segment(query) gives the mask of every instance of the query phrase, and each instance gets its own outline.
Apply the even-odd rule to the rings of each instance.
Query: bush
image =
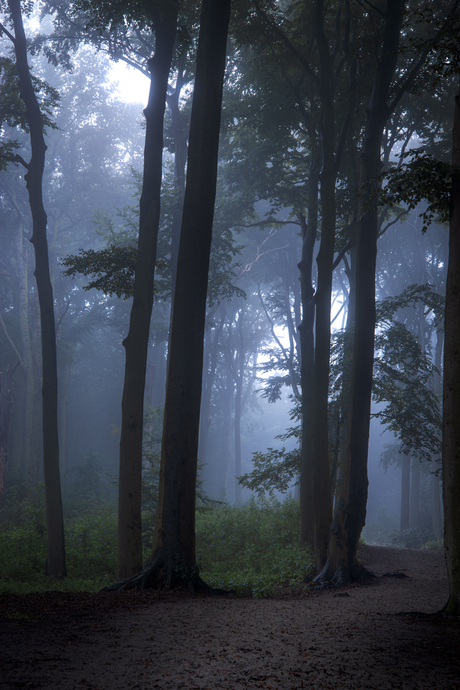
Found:
[[[0,592],[10,592],[23,593],[50,589],[50,579],[44,576],[47,553],[45,506],[43,483],[39,483],[17,506],[9,506],[2,512],[0,526]],[[65,521],[66,564],[69,577],[59,582],[54,582],[52,587],[67,591],[97,591],[116,577],[117,510],[113,505],[104,505]]]
[[[395,546],[402,548],[408,548],[421,549],[426,543],[434,540],[434,536],[429,529],[417,527],[418,528],[408,528],[404,530],[395,532],[391,536],[391,543]]]
[[[253,499],[240,508],[224,506],[203,511],[197,515],[197,561],[201,571],[201,577],[211,586],[227,589],[233,589],[242,594],[249,594],[258,597],[272,593],[283,584],[299,587],[303,586],[300,582],[312,565],[312,558],[309,550],[297,546],[300,519],[299,502],[291,499],[281,503],[274,499]]]
[[[212,586],[228,589],[258,597],[274,592],[282,585],[302,587],[301,580],[311,567],[312,559],[309,550],[297,547],[300,516],[298,501],[290,500],[280,503],[274,499],[268,500],[252,500],[241,508],[235,508],[225,505],[219,507],[203,506],[197,512],[197,557],[203,579]],[[0,592],[13,592],[22,594],[33,591],[45,591],[51,588],[63,591],[96,591],[117,579],[117,510],[113,504],[94,504],[84,512],[74,512],[72,517],[65,519],[66,558],[68,577],[57,582],[43,576],[47,553],[44,488],[42,483],[18,502],[5,507],[0,516]],[[145,538],[143,562],[147,562],[151,544],[150,538]],[[143,513],[143,519],[148,522],[149,513]]]

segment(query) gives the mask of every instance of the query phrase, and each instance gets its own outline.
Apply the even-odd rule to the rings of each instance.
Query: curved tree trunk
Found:
[[[144,396],[150,323],[153,303],[153,285],[159,223],[163,144],[163,125],[167,87],[176,31],[178,2],[171,2],[167,13],[161,19],[152,9],[152,22],[156,37],[155,54],[149,61],[151,80],[148,104],[145,110],[146,126],[144,157],[143,185],[140,203],[139,236],[133,298],[128,335],[123,342],[126,354],[124,386],[122,400],[122,416],[120,446],[118,523],[118,575],[119,579],[128,578],[142,569],[141,501],[143,416],[144,408]]]
[[[29,126],[32,155],[25,178],[29,195],[29,201],[33,223],[33,232],[31,240],[35,253],[35,273],[40,311],[42,352],[43,435],[44,469],[48,546],[46,572],[52,576],[66,576],[63,520],[59,464],[57,368],[53,293],[50,277],[47,236],[47,217],[43,205],[42,184],[45,161],[46,145],[44,139],[41,113],[31,80],[27,58],[27,47],[19,0],[8,0],[15,33],[14,43],[21,97],[25,104]]]

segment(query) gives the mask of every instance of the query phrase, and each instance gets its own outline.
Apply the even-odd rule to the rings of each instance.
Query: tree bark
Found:
[[[298,266],[300,274],[299,278],[301,287],[302,313],[302,321],[298,327],[300,338],[300,365],[302,394],[301,403],[301,419],[302,425],[301,448],[301,464],[299,498],[300,502],[300,519],[299,546],[314,545],[314,517],[315,513],[313,467],[311,460],[313,401],[312,374],[314,367],[314,325],[315,309],[314,290],[312,282],[312,276],[313,254],[317,231],[318,201],[318,171],[312,160],[308,182],[309,196],[308,223],[303,215],[299,215],[302,240],[302,256]]]
[[[354,340],[349,412],[348,416],[346,454],[339,496],[331,530],[328,558],[322,572],[315,581],[319,584],[344,585],[351,581],[359,581],[368,574],[356,558],[360,534],[365,523],[368,485],[367,462],[374,349],[375,307],[375,276],[378,230],[378,218],[377,209],[365,210],[360,224],[357,249],[355,336]],[[386,11],[384,37],[381,57],[378,65],[376,78],[370,100],[362,151],[361,168],[361,185],[365,197],[376,189],[380,163],[380,153],[383,130],[390,113],[387,101],[397,63],[401,24],[405,0],[388,0]]]
[[[443,469],[444,535],[449,588],[449,598],[445,608],[446,612],[456,616],[460,616],[460,512],[459,508],[460,494],[460,413],[460,235],[460,92],[456,95],[454,116],[452,162],[456,169],[452,179],[450,228],[449,239],[449,256],[446,289],[444,366],[442,463]]]
[[[317,572],[320,573],[326,562],[330,527],[332,518],[332,506],[330,485],[328,416],[331,306],[333,261],[334,255],[336,215],[335,190],[336,172],[334,152],[335,146],[335,117],[332,93],[332,68],[328,45],[323,26],[324,0],[316,0],[314,25],[319,57],[319,89],[322,114],[320,128],[322,155],[322,167],[320,177],[321,209],[321,238],[319,251],[317,257],[317,287],[315,297],[315,352],[312,395],[314,400],[312,420],[313,428],[312,460],[313,468],[315,508],[314,541],[314,553]]]
[[[408,529],[410,525],[410,466],[411,462],[410,455],[402,455],[402,468],[401,491],[401,500],[400,523],[400,530],[402,531]]]
[[[153,302],[153,286],[159,223],[163,144],[163,124],[167,89],[176,31],[178,3],[174,1],[168,4],[169,10],[160,18],[152,8],[152,24],[156,37],[155,54],[149,61],[151,80],[148,104],[144,111],[146,123],[144,158],[143,185],[140,204],[138,247],[133,296],[128,335],[123,342],[126,351],[124,386],[122,400],[122,416],[120,446],[118,524],[118,578],[123,579],[138,573],[142,567],[141,498],[144,396],[150,324]]]
[[[235,364],[235,458],[235,476],[234,480],[235,484],[235,506],[241,506],[241,486],[238,480],[241,475],[241,465],[242,461],[241,448],[241,424],[242,406],[245,353],[244,348],[243,329],[242,325],[244,316],[244,306],[239,310],[238,327],[238,335],[239,345],[237,350],[238,354]]]
[[[411,528],[417,528],[419,525],[419,512],[420,490],[420,462],[417,458],[413,458],[412,465],[410,499],[410,510],[409,523]]]
[[[66,575],[63,519],[59,465],[57,366],[53,292],[50,277],[47,236],[47,217],[43,204],[42,185],[45,160],[46,145],[44,140],[42,118],[39,105],[32,85],[27,58],[27,47],[21,12],[20,0],[8,0],[15,33],[14,45],[20,86],[20,95],[25,104],[29,126],[31,149],[32,154],[25,178],[27,185],[33,225],[32,243],[35,251],[35,275],[39,300],[41,328],[42,356],[43,440],[45,492],[48,546],[46,572],[51,576],[61,577]]]
[[[195,503],[198,441],[207,287],[217,173],[218,149],[227,34],[230,11],[230,0],[203,0],[197,56],[196,73],[192,110],[186,186],[173,311],[160,474],[158,507],[150,562],[138,576],[111,588],[174,586],[183,585],[206,587],[197,574],[195,551]]]

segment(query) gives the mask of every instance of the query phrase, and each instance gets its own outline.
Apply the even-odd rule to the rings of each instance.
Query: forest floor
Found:
[[[453,618],[436,613],[447,601],[447,579],[443,552],[363,546],[360,560],[378,576],[367,585],[309,593],[290,590],[267,599],[196,596],[185,593],[132,592],[95,594],[46,592],[22,596],[6,595],[0,596],[0,689],[120,690],[187,689],[214,690],[319,688],[411,689],[460,688],[460,624]]]

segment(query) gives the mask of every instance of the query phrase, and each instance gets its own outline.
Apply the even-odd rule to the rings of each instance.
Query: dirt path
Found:
[[[302,596],[296,593],[263,600],[130,593],[97,595],[49,593],[45,595],[0,598],[5,618],[0,625],[0,688],[114,690],[196,688],[203,690],[325,688],[400,688],[405,689],[460,688],[460,625],[449,617],[428,615],[440,609],[448,597],[443,553],[364,546],[362,561],[379,576],[400,571],[408,577],[380,577],[371,585]]]

